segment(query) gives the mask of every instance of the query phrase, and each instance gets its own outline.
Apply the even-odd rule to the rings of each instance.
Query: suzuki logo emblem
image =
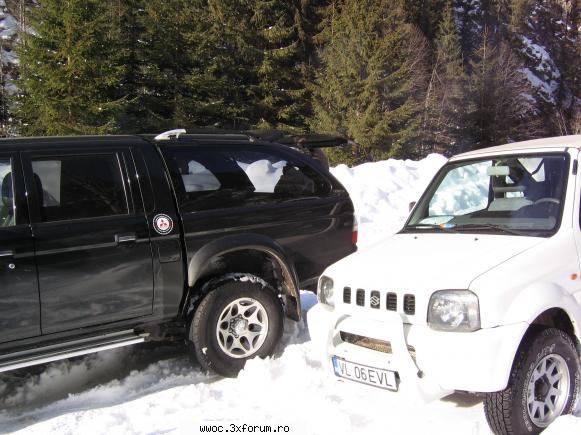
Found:
[[[370,298],[370,302],[372,307],[376,307],[379,306],[380,302],[380,298],[379,297],[374,295]]]

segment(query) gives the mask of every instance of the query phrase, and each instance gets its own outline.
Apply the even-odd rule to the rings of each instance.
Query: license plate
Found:
[[[398,389],[395,372],[383,369],[371,367],[356,363],[351,362],[333,355],[332,360],[334,371],[336,376],[369,385],[394,391]]]

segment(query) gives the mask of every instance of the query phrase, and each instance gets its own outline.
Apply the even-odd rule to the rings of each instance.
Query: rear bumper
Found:
[[[380,319],[361,316],[338,315],[326,305],[318,304],[307,312],[310,335],[319,358],[331,368],[331,357],[335,355],[353,362],[397,372],[400,380],[399,390],[416,389],[428,400],[445,396],[455,390],[478,392],[500,391],[506,387],[516,350],[528,326],[526,322],[494,328],[483,329],[472,333],[458,333],[435,331],[426,326],[404,324],[400,315],[394,312],[383,312]],[[345,342],[341,339],[341,331],[391,343],[391,354]],[[410,353],[408,346],[415,348],[415,355]]]

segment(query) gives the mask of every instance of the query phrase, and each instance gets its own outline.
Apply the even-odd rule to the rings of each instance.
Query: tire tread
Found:
[[[540,348],[546,340],[563,339],[573,350],[576,347],[571,339],[564,331],[554,328],[548,328],[535,330],[528,334],[519,348],[512,367],[507,388],[501,391],[486,394],[484,401],[484,410],[487,422],[495,435],[522,435],[515,426],[512,417],[514,401],[519,399],[516,397],[519,393],[518,385],[521,380],[520,377],[524,376],[523,368],[534,350]],[[572,382],[578,381],[578,379],[572,379]]]
[[[193,346],[195,356],[204,370],[216,372],[224,376],[235,377],[244,365],[246,359],[232,360],[225,364],[226,357],[222,356],[220,361],[212,359],[216,357],[216,350],[212,351],[212,346],[208,341],[207,334],[209,325],[207,319],[211,318],[217,304],[221,303],[226,295],[238,293],[242,295],[248,292],[263,292],[262,298],[266,297],[263,304],[268,300],[276,312],[276,318],[272,319],[272,338],[266,340],[271,344],[265,343],[258,353],[252,356],[264,357],[270,355],[280,339],[284,325],[284,315],[282,305],[276,296],[275,292],[272,288],[253,283],[234,281],[227,281],[207,294],[200,303],[195,312],[191,321],[189,331],[189,339]],[[215,333],[211,330],[210,334]]]

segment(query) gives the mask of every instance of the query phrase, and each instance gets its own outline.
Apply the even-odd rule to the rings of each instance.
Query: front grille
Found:
[[[415,296],[410,294],[405,294],[404,297],[404,313],[410,315],[414,315],[415,313]]]
[[[411,294],[405,294],[403,298],[403,312],[408,315],[415,315],[415,295]],[[389,292],[386,294],[385,309],[392,311],[398,311],[398,297],[396,292]],[[369,307],[376,309],[381,309],[381,295],[380,291],[374,290],[369,293]],[[355,293],[355,304],[358,306],[364,307],[366,303],[366,290],[362,289],[357,289]],[[343,303],[348,304],[352,304],[352,291],[351,287],[344,287],[343,292]]]
[[[365,291],[362,289],[358,289],[356,293],[356,304],[359,306],[364,306],[365,302]]]
[[[371,292],[370,301],[370,307],[375,309],[379,309],[381,304],[380,293],[379,291],[373,291]]]
[[[346,303],[351,303],[351,288],[349,287],[345,287],[343,291],[343,302]]]
[[[396,311],[397,311],[397,294],[392,292],[388,292],[390,293],[387,293],[386,302],[386,306],[387,310]]]

